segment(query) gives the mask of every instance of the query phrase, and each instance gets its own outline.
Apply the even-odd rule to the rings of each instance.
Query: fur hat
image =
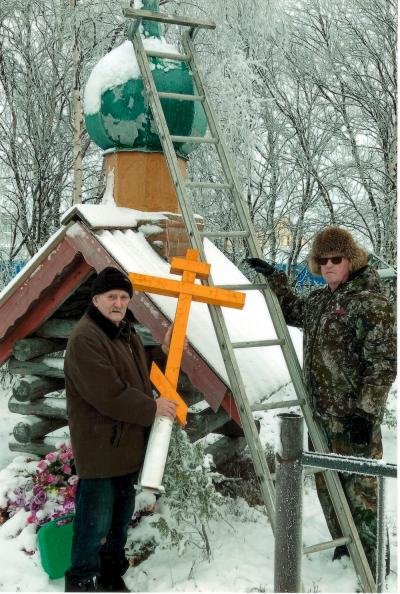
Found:
[[[91,296],[93,296],[107,292],[111,290],[116,289],[126,291],[132,298],[133,292],[132,285],[128,277],[118,269],[113,267],[107,267],[101,271],[93,282]]]
[[[321,267],[317,262],[316,258],[331,255],[339,255],[348,258],[350,266],[350,273],[356,272],[368,264],[368,255],[366,251],[356,243],[349,231],[335,226],[331,226],[323,230],[316,235],[312,244],[311,251],[309,257],[309,267],[311,272],[317,275],[321,275]]]

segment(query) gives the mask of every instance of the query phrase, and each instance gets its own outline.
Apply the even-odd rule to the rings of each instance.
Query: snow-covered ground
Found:
[[[148,559],[137,566],[129,569],[125,576],[128,587],[133,591],[148,592],[196,591],[201,592],[273,592],[273,538],[270,526],[262,511],[249,507],[241,498],[235,502],[228,500],[222,505],[223,519],[211,522],[210,533],[211,560],[204,559],[196,547],[187,549],[179,556],[175,548],[168,549],[158,548]],[[29,555],[21,550],[23,544],[18,537],[6,537],[0,528],[1,565],[0,580],[0,591],[39,592],[64,591],[64,579],[50,580],[41,567],[38,552]],[[332,550],[303,557],[303,592],[356,592],[358,587],[351,563],[347,558],[332,563]],[[303,539],[306,546],[330,539],[311,478],[305,480],[304,497]],[[398,592],[397,576],[397,492],[395,480],[388,480],[387,497],[387,518],[391,542],[392,571],[387,581],[386,592]],[[7,447],[8,436],[16,420],[16,415],[9,413],[7,406],[8,394],[3,388],[0,392],[0,435],[3,445],[0,455],[0,470],[6,467],[16,456]],[[277,410],[273,414],[256,413],[261,420],[261,441],[274,446],[277,432],[277,414],[281,411]],[[387,462],[397,462],[396,429],[385,424],[383,428],[384,458]],[[131,538],[143,539],[152,529],[150,525],[156,517],[144,517],[138,527],[132,531]],[[394,416],[396,412],[396,399],[394,391],[390,397],[388,406]],[[290,396],[291,388],[286,388],[286,396]]]

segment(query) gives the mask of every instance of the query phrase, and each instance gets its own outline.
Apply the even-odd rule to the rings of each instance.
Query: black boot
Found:
[[[350,557],[348,550],[346,546],[347,545],[341,545],[337,547],[336,547],[334,552],[332,560],[334,561],[340,559],[344,556]]]
[[[101,592],[130,592],[121,576],[109,576],[101,575],[96,578],[96,591]]]
[[[95,588],[94,582],[92,578],[88,578],[82,579],[70,576],[67,572],[65,575],[65,592],[92,592],[96,591]]]

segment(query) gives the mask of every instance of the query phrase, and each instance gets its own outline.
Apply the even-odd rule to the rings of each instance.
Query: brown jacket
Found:
[[[65,376],[67,403],[71,441],[77,472],[80,478],[101,478],[119,476],[140,470],[144,458],[147,428],[154,422],[156,406],[152,393],[144,347],[127,318],[117,326],[101,314],[94,306],[90,306],[88,311],[80,320],[69,339],[65,359]]]

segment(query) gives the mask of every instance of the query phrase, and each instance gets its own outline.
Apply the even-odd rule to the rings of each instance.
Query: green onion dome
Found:
[[[139,68],[131,41],[127,40],[106,55],[95,65],[86,84],[84,96],[84,109],[86,128],[93,141],[103,149],[154,151],[162,150],[155,123],[144,91],[144,87]],[[203,109],[198,101],[181,101],[173,99],[162,99],[161,102],[169,129],[171,135],[188,136],[205,136],[207,125]],[[158,91],[187,94],[198,94],[188,65],[181,61],[151,57],[150,62],[153,76]],[[168,53],[179,53],[177,49],[166,42],[161,35],[160,25],[152,21],[143,21],[141,31],[145,49]],[[197,146],[189,143],[175,143],[175,148],[180,156],[186,156]],[[158,11],[158,0],[144,0],[142,8],[146,10]]]

